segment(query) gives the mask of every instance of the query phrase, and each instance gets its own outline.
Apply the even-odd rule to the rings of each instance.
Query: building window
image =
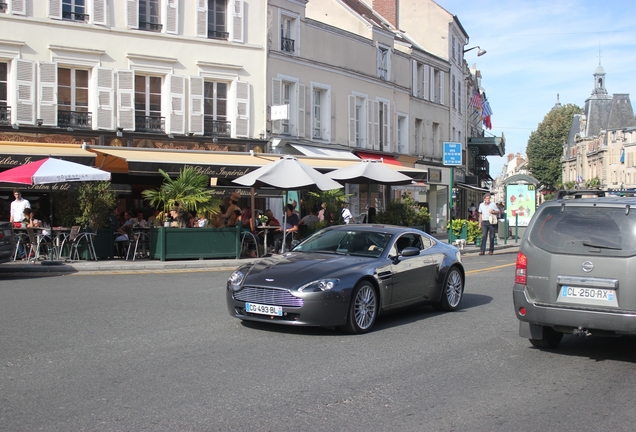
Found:
[[[292,105],[292,101],[291,97],[293,84],[289,82],[282,82],[282,92],[281,96],[283,105],[287,105],[289,108],[288,115],[291,110]],[[282,133],[289,135],[291,130],[290,121],[290,114],[288,117],[282,121]]]
[[[69,68],[58,68],[58,127],[67,127],[92,129],[92,122],[91,113],[88,112],[89,74],[88,70],[84,70]]]
[[[135,74],[135,123],[136,131],[145,132],[154,132],[163,133],[165,129],[165,120],[161,115],[161,93],[162,81],[161,77]]]
[[[456,109],[456,95],[455,76],[453,75],[451,75],[451,96],[452,108],[455,109]]]
[[[362,148],[366,147],[365,144],[366,134],[365,136],[366,114],[366,101],[361,98],[356,98],[355,111],[355,137],[356,147]]]
[[[208,13],[207,17],[208,23],[208,38],[217,39],[228,39],[229,35],[226,22],[227,10],[226,0],[208,0]]]
[[[389,126],[389,119],[390,111],[389,104],[382,101],[378,101],[378,137],[377,137],[380,148],[385,151],[390,151]]]
[[[204,84],[204,135],[219,136],[230,136],[231,132],[230,127],[230,122],[227,121],[227,99],[228,83],[207,81]]]
[[[293,34],[293,30],[295,26],[295,19],[290,17],[284,16],[281,19],[281,51],[291,53],[295,53],[295,42]]]
[[[398,115],[397,124],[397,142],[398,152],[401,153],[408,154],[408,139],[407,135],[408,130],[407,121],[407,117],[402,115]]]
[[[389,48],[381,46],[378,49],[378,75],[377,75],[380,79],[387,80],[389,79]]]
[[[440,127],[439,123],[433,123],[432,126],[431,143],[432,141],[432,156],[435,157],[436,155],[436,150],[438,146],[438,142],[440,139],[440,133],[439,131]],[[441,156],[441,151],[440,154]]]
[[[322,102],[323,90],[319,89],[314,89],[313,96],[313,119],[312,138],[319,139],[323,139],[322,132]]]
[[[462,90],[461,81],[459,80],[457,80],[457,104],[458,110],[461,115],[462,112]]]
[[[422,144],[421,140],[422,134],[422,127],[423,121],[420,119],[415,119],[414,134],[414,140],[415,150],[418,155],[424,155],[425,153]]]
[[[10,109],[8,106],[8,92],[7,88],[8,82],[7,80],[8,76],[8,67],[7,63],[0,62],[0,125],[11,125],[11,120]]]
[[[159,32],[161,31],[162,27],[160,23],[159,6],[159,0],[139,0],[139,29],[144,30]]]
[[[86,12],[86,0],[62,0],[62,18],[65,20],[81,21],[83,22],[88,20],[88,15]]]

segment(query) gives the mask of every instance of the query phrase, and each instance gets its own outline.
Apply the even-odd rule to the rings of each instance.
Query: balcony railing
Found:
[[[226,121],[221,121],[204,119],[204,135],[209,136],[213,136],[230,137],[231,133],[231,123]]]
[[[229,32],[225,32],[210,30],[208,30],[208,38],[214,39],[218,39],[227,40],[229,37]]]
[[[295,41],[292,39],[281,37],[281,50],[287,52],[295,52],[295,48],[294,47]]]
[[[162,24],[146,22],[139,22],[139,28],[140,30],[144,30],[156,32],[161,32],[162,28]]]
[[[0,106],[0,125],[5,126],[7,126],[11,125],[11,107],[7,106]]]
[[[58,110],[58,127],[62,128],[85,129],[92,129],[92,112],[80,112],[72,111]]]
[[[8,7],[8,3],[4,2],[0,2],[0,12],[7,12]]]
[[[165,117],[151,116],[145,116],[135,115],[135,131],[141,132],[164,133],[165,129]]]
[[[65,20],[81,21],[86,22],[89,18],[89,14],[84,13],[80,13],[68,11],[63,11],[62,14],[62,18]]]

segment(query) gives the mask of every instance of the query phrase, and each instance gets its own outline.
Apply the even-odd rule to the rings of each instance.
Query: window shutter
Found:
[[[185,133],[185,115],[184,111],[185,89],[185,78],[184,76],[169,74],[170,92],[170,108],[168,129],[170,133],[183,134]]]
[[[48,16],[49,18],[61,20],[62,18],[62,0],[48,0]]]
[[[298,100],[298,117],[297,136],[301,138],[305,137],[306,131],[306,108],[305,104],[306,100],[306,86],[299,83]]]
[[[349,95],[348,98],[349,127],[349,147],[356,147],[356,99],[355,95]]]
[[[199,37],[208,38],[208,29],[207,25],[208,15],[208,4],[207,0],[197,0],[196,17],[196,35]]]
[[[39,89],[38,118],[42,119],[45,126],[57,126],[57,64],[50,62],[39,62]]]
[[[171,34],[178,34],[178,10],[179,4],[178,0],[168,0],[166,7],[166,33]]]
[[[35,125],[35,62],[27,60],[16,59],[16,72],[17,108],[15,116],[17,124],[26,124]]]
[[[439,90],[440,94],[439,99],[439,103],[442,105],[444,105],[444,85],[445,75],[443,71],[440,71],[440,86]]]
[[[237,105],[236,122],[236,137],[249,137],[249,132],[250,92],[250,87],[248,83],[244,81],[236,81],[236,101]]]
[[[422,93],[421,97],[427,100],[429,100],[429,92],[430,88],[429,83],[430,72],[429,69],[430,69],[428,65],[423,65],[423,72]]]
[[[10,12],[15,15],[26,15],[26,0],[10,0]]]
[[[428,100],[433,101],[435,101],[435,71],[433,67],[429,67],[429,72],[430,70],[429,76],[430,80],[429,81],[429,96]]]
[[[282,101],[282,80],[280,79],[274,78],[272,82],[272,106],[281,105]],[[272,133],[277,134],[281,134],[283,129],[282,124],[282,120],[272,120]]]
[[[372,101],[373,123],[373,149],[377,150],[381,150],[380,145],[380,138],[379,134],[380,126],[379,111],[380,103],[377,101]]]
[[[93,5],[93,12],[92,16],[93,24],[102,25],[107,25],[108,23],[107,4],[107,0],[94,0]]]
[[[127,27],[133,29],[139,29],[139,0],[127,0],[126,7]]]
[[[232,29],[232,41],[237,42],[244,43],[244,7],[243,0],[234,0],[233,24]]]
[[[367,131],[366,142],[362,146],[363,148],[374,149],[374,125],[373,121],[374,117],[373,109],[374,105],[372,101],[368,100],[366,101],[367,119]]]
[[[100,68],[96,68],[97,78],[97,129],[114,130],[114,70],[109,68]]]
[[[120,70],[118,73],[118,127],[131,131],[135,129],[134,93],[134,71],[128,70]]]
[[[204,92],[204,79],[201,77],[190,77],[190,132],[196,135],[204,135],[204,114],[203,110]]]
[[[381,102],[384,106],[384,114],[381,127],[383,128],[384,146],[383,151],[390,151],[391,139],[389,135],[389,127],[391,112],[390,105],[386,103]]]
[[[421,90],[419,89],[418,76],[418,65],[416,61],[412,59],[412,95],[416,97],[422,96],[421,95]]]
[[[325,91],[325,95],[323,107],[324,107],[323,111],[324,113],[321,120],[322,128],[322,139],[327,141],[331,141],[331,91]]]

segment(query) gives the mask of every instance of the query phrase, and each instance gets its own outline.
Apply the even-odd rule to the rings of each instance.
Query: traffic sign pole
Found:
[[[448,239],[450,245],[452,243],[453,231],[453,198],[454,168],[452,165],[450,168],[449,197],[449,220]]]
[[[443,163],[445,166],[449,166],[450,176],[448,198],[448,216],[449,223],[448,236],[449,243],[451,243],[454,236],[452,231],[453,213],[453,199],[454,177],[454,166],[462,166],[462,147],[461,143],[455,142],[443,142]]]

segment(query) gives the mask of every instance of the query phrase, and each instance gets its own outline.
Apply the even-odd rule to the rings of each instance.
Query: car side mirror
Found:
[[[401,255],[404,257],[416,256],[419,255],[420,251],[420,249],[416,247],[407,247],[402,250]]]

